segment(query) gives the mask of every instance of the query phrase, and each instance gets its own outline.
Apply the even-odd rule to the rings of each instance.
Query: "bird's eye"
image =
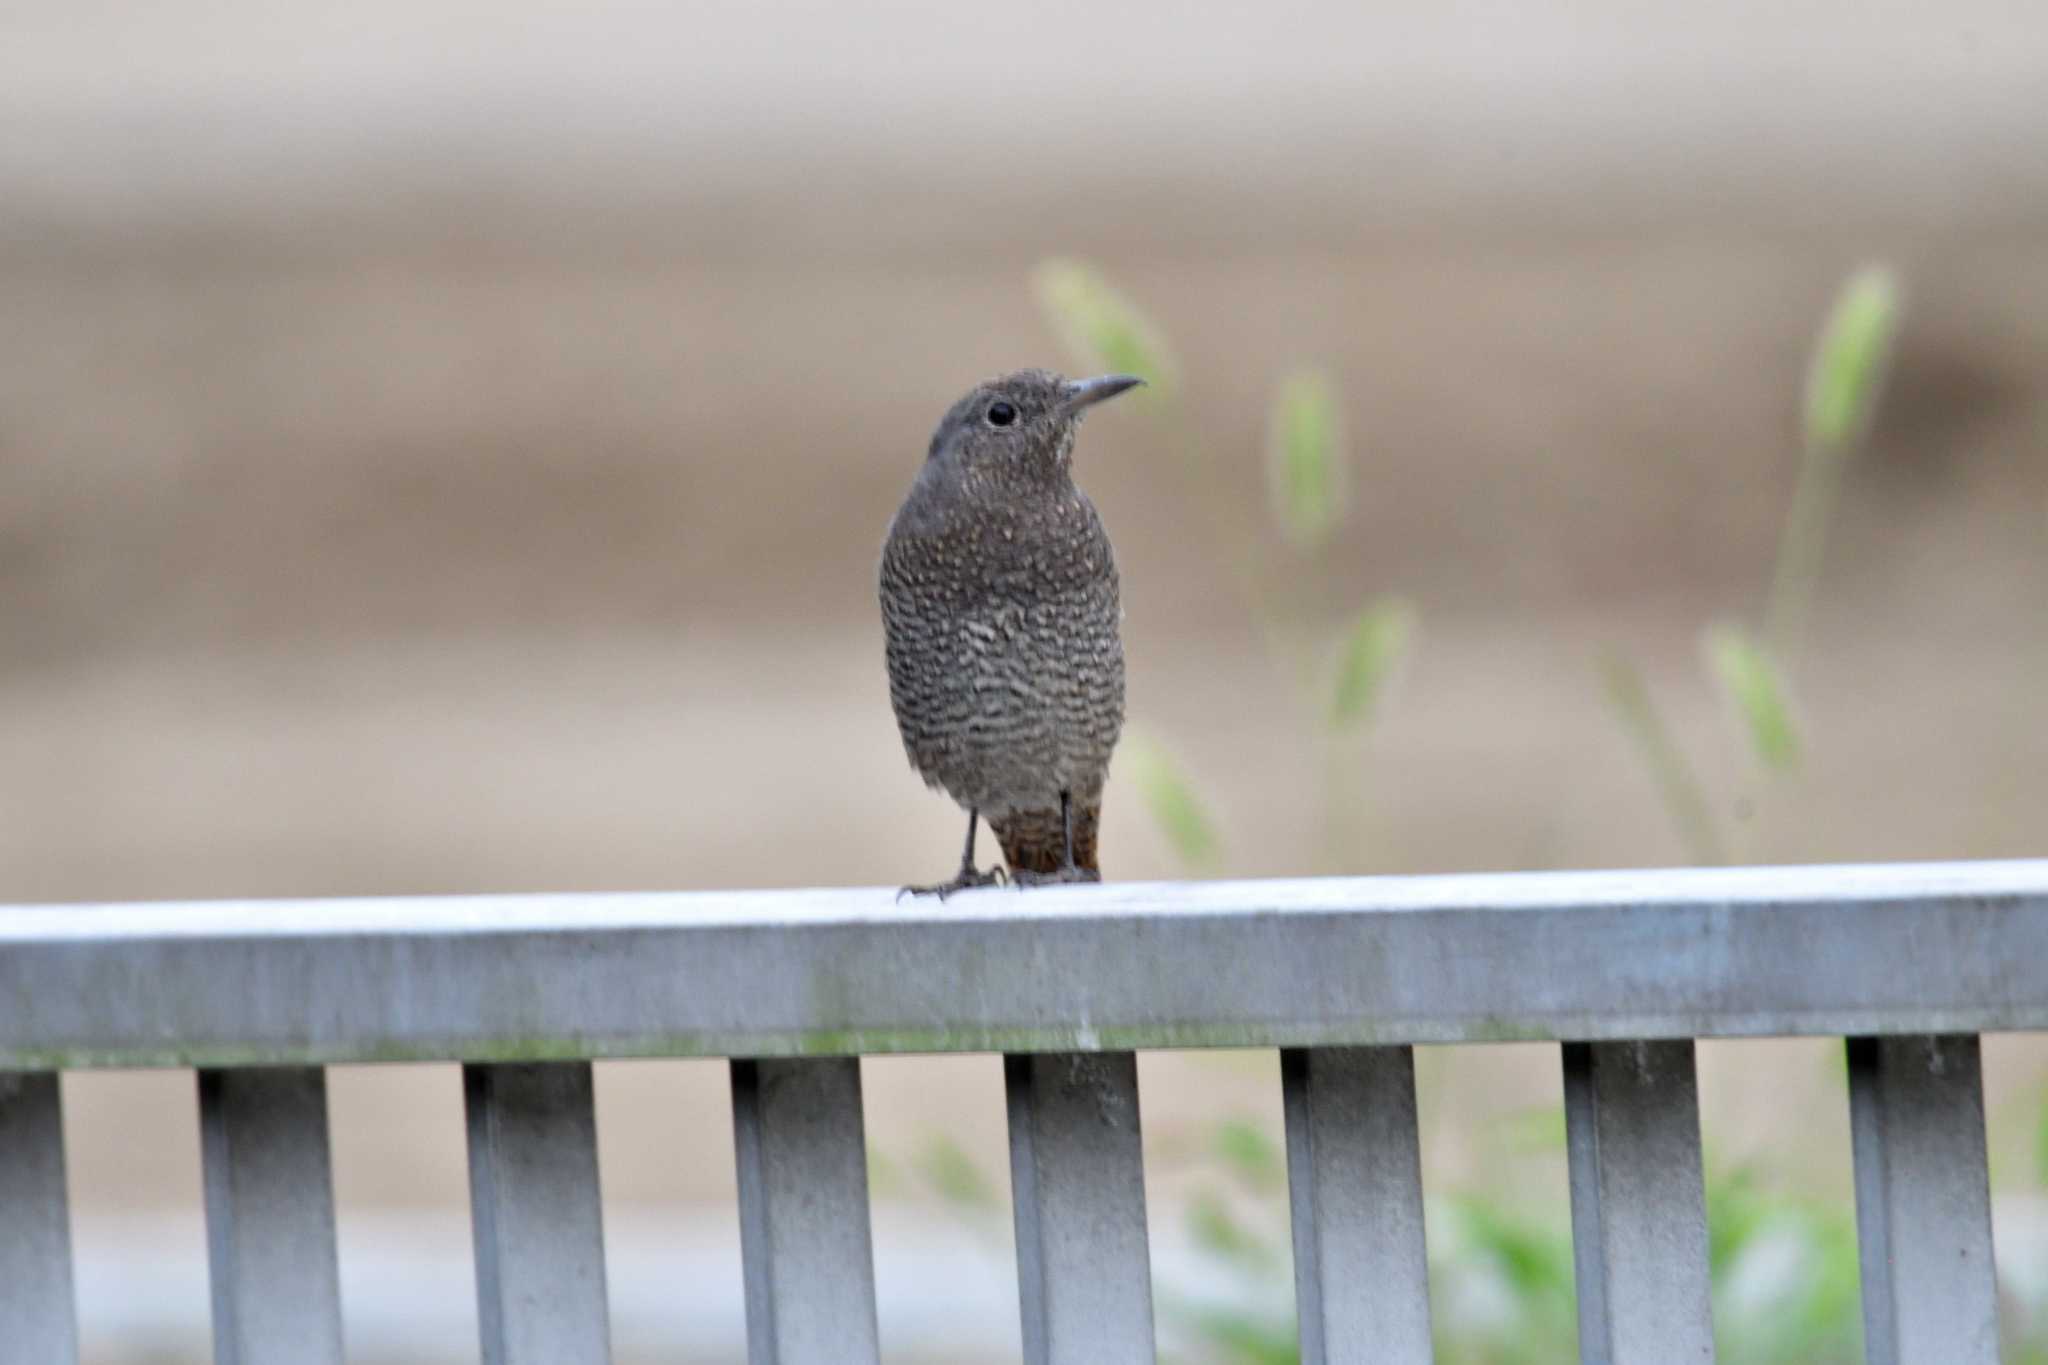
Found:
[[[988,408],[986,415],[987,421],[994,426],[1008,426],[1016,420],[1017,409],[1007,401],[997,401]]]

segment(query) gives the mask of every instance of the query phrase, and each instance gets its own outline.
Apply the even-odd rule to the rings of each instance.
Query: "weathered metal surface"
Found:
[[[1714,1360],[1694,1046],[1690,1041],[1570,1043],[1563,1050],[1567,1134],[1581,1365],[1703,1365]]]
[[[1852,1126],[1867,1365],[1997,1365],[2000,1351],[1979,1043],[1975,1036],[1856,1038],[1848,1042]]]
[[[1173,1047],[1965,1032],[2048,1027],[2048,861],[1981,864],[1317,880],[989,890],[897,906],[888,890],[11,908],[0,911],[0,1068],[329,1062],[443,1058],[510,1061],[636,1055],[778,1056],[931,1051],[1083,1051]]]
[[[0,1345],[0,1358],[61,1365],[77,1359],[71,1251],[58,1077],[50,1073],[0,1073]]]
[[[609,1360],[609,1331],[591,1066],[580,1063],[467,1066],[465,1087],[472,1214],[483,1361],[485,1365],[605,1365]]]
[[[1283,1094],[1302,1365],[1430,1365],[1433,1355],[1412,1049],[1406,1047],[1290,1049],[1282,1054]]]
[[[319,1068],[259,1068],[199,1073],[198,1084],[216,1365],[257,1365],[286,1360],[314,1365],[340,1365],[343,1353],[325,1077]]]
[[[874,1365],[879,1351],[859,1061],[853,1058],[737,1060],[732,1065],[733,1109],[750,1365]]]
[[[1024,1365],[1153,1365],[1155,1351],[1136,1060],[1130,1053],[1073,1053],[1005,1057]]]

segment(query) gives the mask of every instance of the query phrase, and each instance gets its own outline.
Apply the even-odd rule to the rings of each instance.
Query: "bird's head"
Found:
[[[1025,369],[985,381],[968,392],[951,407],[933,434],[927,459],[948,463],[961,476],[984,474],[990,478],[1055,476],[1066,472],[1079,420],[1089,407],[1144,383],[1136,376],[1115,374],[1073,381],[1046,369]]]

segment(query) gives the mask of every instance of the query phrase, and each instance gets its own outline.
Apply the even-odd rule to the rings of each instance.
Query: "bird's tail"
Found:
[[[1051,809],[1014,811],[987,821],[1000,842],[1007,864],[1013,872],[1058,873],[1065,865],[1065,839],[1060,808]],[[1097,849],[1100,803],[1072,806],[1074,862],[1079,869],[1099,876]]]

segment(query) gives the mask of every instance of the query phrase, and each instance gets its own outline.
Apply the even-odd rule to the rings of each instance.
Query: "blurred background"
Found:
[[[2038,855],[2048,788],[2048,18],[2024,3],[1393,3],[649,6],[372,0],[345,6],[0,2],[0,901],[903,883],[951,868],[959,816],[907,770],[887,706],[873,579],[882,532],[944,407],[979,377],[1023,365],[1142,369],[1154,388],[1091,419],[1076,467],[1113,533],[1125,584],[1132,726],[1107,796],[1104,859],[1115,879]],[[1792,1041],[1701,1049],[1721,1349],[1733,1362],[1860,1360],[1840,1048]],[[1419,1059],[1442,1359],[1462,1362],[1570,1359],[1570,1273],[1555,1048],[1424,1049]],[[999,1064],[968,1058],[867,1063],[884,1349],[902,1363],[1017,1359]],[[1291,1360],[1274,1059],[1177,1053],[1142,1059],[1161,1325],[1179,1361]],[[616,1340],[624,1361],[744,1359],[724,1067],[646,1062],[598,1068]],[[453,1067],[337,1069],[332,1104],[351,1355],[368,1363],[475,1358],[459,1082]],[[173,1074],[66,1076],[83,1331],[91,1360],[169,1365],[208,1354],[192,1078]],[[2013,1361],[2048,1361],[2048,1050],[2037,1037],[1985,1040],[1997,1238]]]

